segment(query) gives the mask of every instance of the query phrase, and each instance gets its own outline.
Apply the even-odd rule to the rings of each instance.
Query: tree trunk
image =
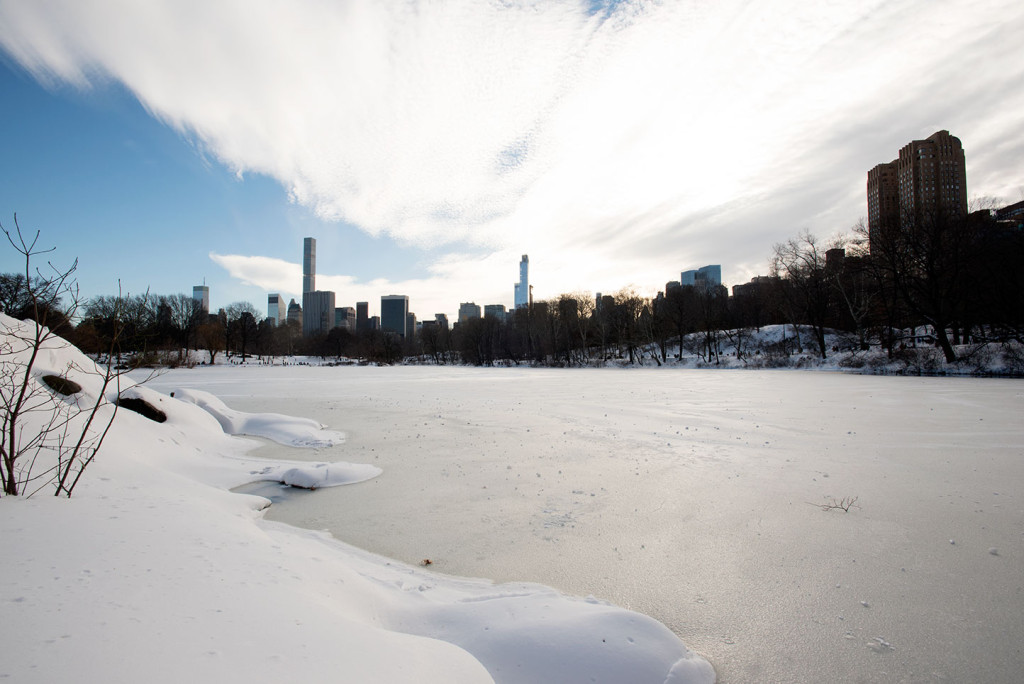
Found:
[[[955,352],[951,344],[944,326],[935,326],[936,343],[943,352],[947,363],[954,363],[957,359]]]

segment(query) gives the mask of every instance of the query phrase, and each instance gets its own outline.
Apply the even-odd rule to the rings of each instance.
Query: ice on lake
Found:
[[[149,385],[210,391],[233,409],[309,417],[347,435],[344,444],[309,452],[269,444],[260,453],[280,458],[368,463],[384,469],[380,476],[360,484],[309,493],[276,488],[268,517],[314,529],[328,529],[339,539],[374,552],[455,575],[538,582],[580,596],[591,595],[655,617],[713,663],[722,682],[891,681],[1017,681],[1024,668],[1024,501],[1024,384],[1013,380],[881,377],[816,372],[421,368],[218,368],[173,371]],[[847,511],[828,505],[856,497]]]

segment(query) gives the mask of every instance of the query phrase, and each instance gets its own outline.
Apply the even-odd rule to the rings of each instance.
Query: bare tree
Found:
[[[728,290],[723,285],[694,286],[694,291],[699,319],[699,326],[702,333],[703,345],[707,355],[708,362],[714,360],[717,365],[720,361],[720,339],[719,332],[723,326],[728,296]]]
[[[972,309],[976,304],[972,292],[979,274],[987,270],[983,255],[989,215],[988,206],[991,201],[972,202],[972,209],[980,206],[977,212],[963,216],[937,209],[912,215],[902,215],[900,225],[872,234],[870,247],[872,259],[913,316],[933,328],[937,345],[942,351],[947,362],[957,361],[957,354],[953,347],[965,319],[969,319]],[[950,340],[949,331],[954,333],[954,340]]]
[[[571,299],[575,302],[576,309],[574,319],[576,324],[574,332],[580,352],[579,362],[582,364],[589,360],[593,319],[595,311],[595,300],[589,292],[579,291],[571,295]]]
[[[27,281],[25,275],[20,273],[12,273],[10,274],[0,274],[0,311],[11,316],[20,318],[27,304]]]
[[[258,318],[260,314],[255,306],[248,302],[241,301],[230,304],[225,310],[227,315],[227,332],[229,340],[228,347],[230,353],[233,341],[236,345],[244,363],[247,357],[247,347],[254,342],[258,331]]]
[[[78,290],[73,275],[77,267],[77,261],[64,270],[51,265],[45,275],[33,266],[33,259],[54,250],[38,248],[39,232],[30,240],[25,238],[15,215],[15,232],[0,227],[11,245],[24,261],[24,277],[27,320],[9,326],[0,340],[0,406],[3,410],[0,450],[2,465],[0,469],[4,495],[33,494],[49,484],[54,484],[54,495],[70,496],[84,471],[99,451],[116,414],[116,402],[112,408],[103,396],[112,382],[117,386],[120,375],[109,362],[103,370],[90,363],[88,368],[72,363],[58,373],[40,374],[36,362],[49,351],[68,344],[57,336],[59,329],[70,328],[68,322],[78,308]],[[78,383],[67,376],[99,376],[93,383],[95,396],[89,399]],[[40,457],[44,456],[40,471],[34,472]]]
[[[179,361],[184,361],[188,356],[189,350],[196,346],[197,330],[201,321],[203,311],[200,301],[184,293],[180,293],[166,298],[166,302],[170,313],[170,322],[177,336],[178,356]]]
[[[643,343],[641,325],[641,317],[648,306],[648,301],[631,287],[626,287],[615,294],[615,304],[613,314],[613,329],[616,334],[620,345],[624,344],[627,350],[630,363],[639,362],[642,357],[639,346]]]
[[[781,293],[785,305],[791,311],[794,325],[802,322],[810,325],[822,359],[827,357],[825,329],[831,303],[832,293],[826,267],[826,249],[822,249],[814,235],[805,230],[796,237],[774,246],[771,262],[771,274],[781,279]]]
[[[210,359],[210,363],[213,364],[217,353],[224,350],[225,346],[225,332],[223,323],[217,318],[213,319],[199,325],[196,331],[196,347],[206,349],[209,353]]]

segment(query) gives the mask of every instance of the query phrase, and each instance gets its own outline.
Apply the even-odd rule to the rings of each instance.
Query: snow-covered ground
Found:
[[[4,550],[0,571],[0,679],[16,682],[492,682],[714,682],[712,667],[655,620],[593,598],[573,598],[541,585],[452,578],[353,548],[325,534],[263,520],[268,499],[226,490],[257,479],[291,482],[323,492],[330,486],[364,481],[381,473],[377,465],[333,459],[344,447],[343,433],[356,426],[334,420],[329,431],[282,404],[281,413],[244,414],[201,391],[156,392],[168,380],[216,385],[219,376],[238,392],[257,393],[268,369],[226,367],[168,374],[150,387],[134,387],[128,393],[165,413],[166,421],[158,423],[122,407],[102,449],[71,499],[50,497],[47,487],[32,497],[0,498],[0,537]],[[54,397],[53,407],[94,400],[103,393],[85,358],[53,339],[40,356],[32,382],[37,398],[47,396],[38,381],[44,373],[64,374],[83,385],[72,397]],[[287,445],[293,460],[261,460],[247,453],[259,443],[225,431],[259,435]],[[0,370],[8,380],[26,356],[17,340],[0,339]],[[27,435],[46,424],[48,403],[24,417]],[[309,462],[295,443],[331,451],[331,462]],[[44,472],[51,454],[42,453],[35,472]],[[110,403],[100,405],[99,418],[111,415]],[[19,324],[0,316],[3,328]]]
[[[235,410],[303,415],[345,432],[345,443],[312,453],[268,445],[254,455],[362,462],[382,467],[381,476],[356,485],[309,493],[264,486],[260,491],[279,499],[267,516],[332,533],[346,542],[414,565],[430,558],[431,568],[455,575],[533,581],[579,596],[593,595],[654,617],[712,662],[722,682],[1018,682],[1024,665],[1024,386],[1019,380],[886,377],[792,371],[712,371],[663,369],[283,368],[222,367],[173,371],[151,383],[154,390],[185,386],[211,392]],[[848,497],[858,498],[849,512],[818,507]]]

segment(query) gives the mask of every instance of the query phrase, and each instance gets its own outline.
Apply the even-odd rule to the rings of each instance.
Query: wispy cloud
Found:
[[[281,259],[261,256],[223,255],[212,252],[208,255],[212,261],[222,267],[233,277],[245,284],[261,288],[269,292],[290,293],[297,292],[296,287],[302,280],[301,264],[291,263]]]
[[[154,115],[199,141],[208,153],[239,173],[259,172],[280,180],[293,199],[329,219],[342,219],[368,232],[419,245],[468,244],[490,250],[492,257],[439,263],[453,300],[453,277],[481,276],[475,292],[510,291],[519,253],[530,252],[539,289],[550,293],[582,287],[611,289],[638,278],[659,283],[683,268],[721,262],[735,279],[759,269],[771,245],[805,226],[826,233],[850,226],[864,213],[863,184],[868,167],[891,158],[906,141],[946,127],[965,141],[972,194],[1003,194],[1024,185],[1018,159],[1024,107],[1024,8],[1004,1],[724,2],[379,2],[180,2],[10,0],[0,3],[0,45],[42,80],[86,87],[108,77],[124,83]],[[282,283],[288,268],[224,255],[217,262],[249,283]],[[494,258],[508,259],[495,275]]]

